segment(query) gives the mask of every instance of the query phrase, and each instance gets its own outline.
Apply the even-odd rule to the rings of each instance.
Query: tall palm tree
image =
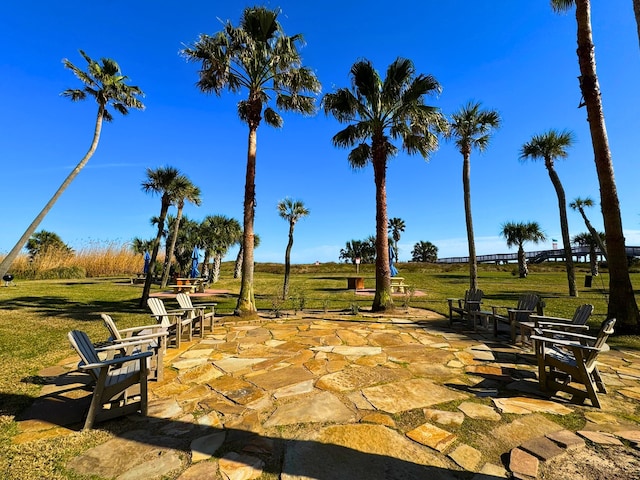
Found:
[[[393,245],[396,261],[399,257],[398,256],[399,252],[398,247],[398,243],[401,237],[401,233],[405,231],[405,223],[402,219],[397,217],[393,217],[388,220],[388,230],[391,234],[394,245]]]
[[[177,178],[173,188],[173,202],[177,209],[176,218],[171,231],[171,236],[166,253],[165,264],[161,285],[162,288],[166,287],[169,277],[170,267],[172,260],[173,253],[175,248],[185,203],[188,202],[198,206],[201,204],[200,193],[200,189],[196,186],[185,176],[182,176]]]
[[[638,38],[640,43],[640,0],[633,0],[633,5],[634,13],[636,21]]]
[[[591,21],[590,0],[551,0],[553,11],[564,12],[575,6],[577,29],[577,53],[580,71],[580,88],[583,100],[582,106],[586,107],[600,192],[600,203],[603,216],[609,269],[609,298],[607,318],[616,318],[618,322],[615,329],[621,333],[637,333],[640,325],[640,316],[629,274],[619,201],[614,174],[613,165],[605,123],[602,101],[596,67]]]
[[[234,94],[246,88],[248,98],[238,103],[238,115],[249,127],[248,147],[244,201],[243,236],[243,262],[241,286],[236,311],[240,314],[250,314],[256,312],[253,284],[254,260],[254,235],[256,152],[257,129],[263,118],[268,125],[282,127],[283,118],[268,104],[274,95],[276,108],[307,114],[315,113],[315,96],[320,90],[320,84],[315,75],[309,68],[303,66],[297,46],[303,40],[301,35],[287,36],[278,21],[279,11],[258,7],[249,7],[244,10],[238,28],[227,22],[223,30],[213,36],[200,35],[199,39],[192,47],[182,50],[188,60],[202,63],[197,86],[204,92],[213,92],[220,95],[225,88]]]
[[[569,205],[571,209],[578,210],[582,217],[589,232],[599,248],[602,255],[607,259],[607,253],[605,243],[604,244],[605,239],[601,235],[599,231],[598,233],[589,220],[584,210],[585,207],[592,207],[594,204],[593,200],[589,197],[584,198],[576,197]]]
[[[341,123],[350,124],[332,138],[334,146],[352,149],[347,158],[352,168],[359,169],[371,163],[373,167],[376,196],[376,290],[372,307],[373,312],[393,309],[387,230],[388,219],[387,214],[386,174],[388,159],[399,151],[392,141],[401,140],[403,149],[409,154],[419,153],[426,159],[438,146],[437,134],[446,130],[447,121],[438,109],[425,104],[424,96],[440,93],[441,87],[432,75],[416,74],[413,63],[409,59],[398,58],[388,67],[386,77],[383,81],[369,60],[360,60],[351,67],[352,88],[342,88],[333,93],[326,94],[322,100],[325,114],[331,114]]]
[[[154,240],[149,267],[151,274],[146,276],[145,282],[140,303],[141,308],[145,306],[149,295],[153,278],[153,274],[157,258],[162,237],[164,233],[164,227],[165,221],[168,211],[174,200],[174,190],[177,180],[184,178],[175,167],[161,167],[155,170],[147,168],[146,172],[147,178],[142,184],[142,191],[153,194],[157,194],[161,196],[161,206],[160,213],[157,220],[157,234]]]
[[[531,140],[523,145],[520,152],[520,161],[543,159],[551,181],[557,194],[564,253],[569,293],[573,298],[578,296],[575,277],[575,271],[568,226],[566,196],[562,184],[554,167],[555,160],[568,157],[567,148],[571,146],[574,141],[572,132],[566,130],[560,132],[551,128],[548,132],[538,135],[534,135]]]
[[[242,269],[244,258],[243,239],[244,237],[241,229],[241,237],[233,244],[239,244],[239,250],[236,259],[234,269],[234,278],[238,278],[242,276]],[[259,247],[260,243],[260,237],[258,234],[254,234],[254,238],[253,249]]]
[[[279,202],[277,207],[280,217],[288,221],[289,227],[288,241],[285,254],[285,270],[283,292],[283,300],[287,298],[289,289],[290,265],[290,255],[294,240],[293,236],[295,224],[301,219],[309,215],[310,211],[307,209],[302,201],[286,198]]]
[[[506,239],[508,248],[518,245],[518,254],[519,278],[525,278],[528,274],[528,270],[526,258],[524,250],[524,243],[529,241],[535,243],[546,240],[546,236],[541,230],[539,224],[536,222],[523,223],[523,222],[507,222],[502,225],[501,235]]]
[[[482,110],[479,102],[469,102],[458,111],[452,115],[452,119],[447,137],[455,139],[455,143],[463,157],[463,166],[462,173],[465,216],[467,232],[469,256],[470,282],[470,288],[473,292],[478,289],[477,270],[477,263],[471,206],[470,181],[470,157],[472,149],[475,148],[481,152],[488,146],[491,135],[495,129],[499,128],[501,121],[499,114],[494,110]]]
[[[143,110],[144,106],[138,97],[145,96],[138,86],[127,85],[128,77],[122,74],[118,65],[113,59],[102,58],[100,63],[92,59],[83,51],[78,50],[88,64],[87,71],[82,70],[74,65],[68,59],[63,60],[64,66],[72,71],[85,87],[81,89],[68,89],[62,92],[62,95],[74,101],[84,100],[88,96],[93,97],[98,105],[98,109],[92,141],[88,150],[84,156],[63,182],[51,198],[29,226],[12,249],[0,263],[0,278],[5,275],[25,244],[62,194],[85,166],[96,150],[99,142],[103,121],[111,122],[113,118],[109,106],[124,115],[128,114],[130,108]]]
[[[597,232],[595,237],[590,232],[586,232],[576,235],[572,239],[572,243],[582,246],[589,246],[589,256],[591,273],[594,277],[599,275],[596,247],[598,243],[603,241],[605,234],[602,232]]]

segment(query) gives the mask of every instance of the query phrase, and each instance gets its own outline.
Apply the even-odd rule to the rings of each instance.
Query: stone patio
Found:
[[[539,392],[532,352],[495,340],[492,334],[451,328],[442,317],[430,311],[414,310],[397,317],[373,316],[357,321],[347,314],[304,313],[296,317],[241,322],[233,317],[220,317],[213,333],[167,352],[164,381],[150,383],[150,410],[147,418],[136,415],[97,426],[119,425],[110,439],[72,459],[67,467],[78,474],[123,479],[179,478],[248,479],[261,477],[288,479],[428,479],[536,477],[542,463],[576,449],[619,443],[634,446],[640,441],[640,427],[624,419],[637,409],[640,398],[640,354],[615,350],[604,354],[601,369],[609,389],[601,410],[572,404],[565,398],[547,398]],[[15,443],[78,433],[88,401],[87,377],[75,370],[77,359],[73,357],[40,373],[49,380],[40,397],[21,417]],[[580,432],[567,431],[561,423],[562,416],[583,411],[588,424]]]

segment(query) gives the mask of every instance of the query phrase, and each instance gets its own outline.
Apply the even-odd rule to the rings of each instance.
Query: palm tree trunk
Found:
[[[556,191],[559,209],[561,230],[565,260],[566,269],[569,293],[569,296],[574,297],[578,296],[575,277],[575,271],[572,254],[566,207],[566,196],[562,185],[558,175],[550,161],[545,161],[549,176]]]
[[[633,7],[637,26],[637,30],[639,41],[640,43],[640,0],[633,0]]]
[[[603,242],[600,236],[587,217],[582,207],[578,207],[578,211],[579,210],[584,220],[586,226],[589,232],[598,246],[606,261],[607,259],[607,252],[606,247]]]
[[[212,277],[212,283],[217,283],[219,279],[220,276],[221,262],[222,255],[220,253],[216,252],[214,255],[214,259]]]
[[[288,243],[286,248],[285,257],[285,269],[283,291],[283,300],[287,299],[289,288],[290,266],[290,255],[292,248],[294,240],[293,241],[294,223],[290,221],[289,232],[289,236]]]
[[[234,274],[233,278],[240,278],[242,274],[242,270],[243,252],[244,252],[243,247],[241,242],[240,246],[237,257],[236,257],[234,269]]]
[[[590,264],[591,274],[594,276],[598,276],[599,274],[597,258],[597,254],[595,250],[595,243],[591,241],[589,245],[590,251],[589,255],[590,259]]]
[[[526,278],[528,274],[528,268],[525,253],[522,244],[520,244],[518,250],[519,277],[522,278]]]
[[[174,224],[174,228],[172,232],[169,244],[166,250],[166,254],[165,265],[161,282],[161,288],[165,288],[168,282],[170,270],[173,254],[177,240],[178,235],[179,231],[179,227],[182,215],[184,204],[180,203],[178,206],[176,217]]]
[[[598,78],[596,72],[594,47],[592,39],[590,5],[590,0],[576,0],[576,10],[578,47],[577,51],[581,75],[580,86],[586,107],[601,195],[601,206],[604,223],[609,271],[610,275],[609,287],[610,293],[607,317],[618,319],[617,330],[622,333],[637,333],[640,320],[640,315],[630,280],[618,197],[605,123]]]
[[[250,127],[249,132],[244,204],[244,211],[243,254],[241,286],[236,309],[236,314],[251,314],[256,312],[253,285],[254,263],[254,227],[255,205],[255,176],[257,131],[257,127]]]
[[[372,306],[372,311],[377,311],[392,310],[394,307],[391,291],[391,274],[389,260],[389,255],[387,229],[388,219],[386,197],[386,160],[379,144],[374,138],[373,140],[373,159],[374,179],[376,187],[376,290]]]
[[[470,182],[470,148],[462,152],[463,154],[463,183],[464,199],[465,215],[467,231],[469,256],[470,286],[470,290],[473,291],[477,290],[478,286],[477,277],[477,259],[475,245],[471,207]]]
[[[140,307],[146,307],[146,303],[149,297],[152,283],[153,282],[155,266],[163,233],[165,220],[169,207],[169,202],[165,200],[163,195],[163,197],[160,215],[158,221],[158,228],[157,235],[154,241],[152,252],[149,264],[148,272],[146,276],[142,295],[139,304]]]
[[[99,106],[92,142],[87,152],[81,160],[66,178],[48,202],[28,227],[18,241],[0,264],[0,279],[6,274],[26,243],[42,221],[62,194],[85,166],[96,150],[99,142],[104,113],[104,107]]]

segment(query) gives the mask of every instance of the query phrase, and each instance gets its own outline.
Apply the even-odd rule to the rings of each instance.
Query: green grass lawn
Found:
[[[96,341],[106,339],[107,333],[98,314],[105,312],[111,314],[120,327],[149,324],[152,320],[147,309],[137,306],[143,286],[130,284],[129,278],[93,278],[78,280],[18,281],[15,286],[0,288],[0,415],[10,418],[26,406],[39,393],[37,374],[40,370],[74,354],[65,336],[70,329],[83,329]],[[277,264],[257,264],[255,275],[256,304],[259,310],[273,314],[301,310],[366,310],[371,307],[372,297],[359,295],[347,289],[346,277],[355,275],[355,266],[342,264],[305,265],[293,266],[290,287],[290,298],[284,302],[280,297],[284,266]],[[514,305],[522,292],[537,292],[546,302],[545,314],[570,318],[578,304],[591,303],[596,307],[590,324],[597,327],[606,315],[608,277],[606,272],[594,279],[592,288],[582,288],[589,267],[578,266],[579,298],[571,298],[567,296],[566,275],[561,264],[532,265],[529,277],[523,280],[514,275],[515,265],[480,265],[479,286],[485,293],[484,305]],[[394,298],[399,309],[408,306],[448,313],[446,298],[463,296],[468,286],[468,267],[464,265],[449,266],[411,263],[397,265],[405,282],[426,295],[422,296],[408,294]],[[232,279],[232,263],[224,263],[220,281],[210,287],[230,291],[230,295],[220,295],[211,299],[218,302],[217,313],[230,316],[235,308],[240,279]],[[374,288],[374,265],[361,265],[359,274],[365,278],[365,288]],[[610,343],[638,349],[640,343],[636,337],[616,337]],[[631,281],[640,282],[640,274],[635,272]],[[171,298],[168,305],[175,305]]]

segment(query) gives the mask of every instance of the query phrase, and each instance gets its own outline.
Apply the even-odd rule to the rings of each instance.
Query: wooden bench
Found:
[[[173,293],[194,293],[198,290],[198,285],[196,284],[184,285],[186,284],[172,284],[167,286],[173,289]]]

